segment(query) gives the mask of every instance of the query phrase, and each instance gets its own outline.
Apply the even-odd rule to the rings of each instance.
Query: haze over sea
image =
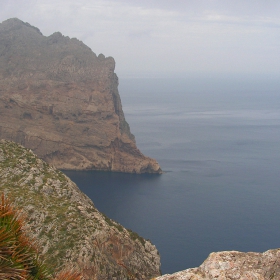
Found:
[[[280,247],[280,187],[279,183],[280,165],[280,83],[277,77],[260,77],[197,76],[193,76],[182,79],[121,79],[119,89],[126,118],[136,139],[138,148],[146,155],[157,159],[165,173],[161,175],[142,175],[99,172],[66,172],[93,201],[98,209],[128,228],[151,240],[157,247],[161,255],[162,273],[169,273],[200,265],[211,252],[228,250],[251,251],[262,251]]]

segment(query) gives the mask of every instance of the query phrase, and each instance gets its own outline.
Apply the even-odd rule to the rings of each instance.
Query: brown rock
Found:
[[[102,54],[97,57],[89,48],[77,39],[71,39],[57,32],[48,37],[43,36],[38,29],[17,19],[10,19],[0,23],[0,138],[14,141],[32,149],[40,157],[60,169],[71,169],[80,170],[89,169],[139,173],[161,173],[160,167],[155,160],[144,156],[137,148],[135,140],[125,119],[118,90],[118,78],[114,72],[115,64],[113,57],[105,58]]]
[[[220,280],[231,280],[235,279],[246,280],[261,280],[280,279],[280,249],[275,249],[273,250],[269,250],[263,253],[258,253],[250,252],[246,253],[235,251],[228,251],[213,253],[212,252],[200,267],[189,269],[169,275],[165,275],[155,278],[157,280],[213,280],[211,279]]]

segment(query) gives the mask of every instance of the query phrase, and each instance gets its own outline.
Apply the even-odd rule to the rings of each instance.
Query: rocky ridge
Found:
[[[231,280],[235,279],[242,280],[265,280],[280,279],[280,249],[276,249],[272,250],[269,250],[263,253],[258,253],[250,252],[246,253],[235,251],[228,251],[213,253],[212,252],[200,267],[189,269],[172,274],[165,275],[155,278],[157,280]]]
[[[0,25],[0,138],[14,141],[32,150],[41,158],[60,169],[69,169],[81,170],[90,169],[123,172],[142,173],[162,173],[159,164],[153,159],[144,156],[136,146],[135,140],[125,119],[118,90],[118,76],[114,73],[115,63],[114,58],[101,55],[97,56],[87,46],[77,39],[66,37],[57,32],[47,37],[43,36],[39,29],[15,18],[4,21]]]
[[[66,267],[76,267],[81,271],[85,279],[96,279],[100,280],[111,279],[119,280],[128,279],[148,279],[160,275],[160,257],[156,247],[136,233],[126,229],[122,226],[104,215],[97,210],[91,200],[84,194],[79,189],[71,180],[60,171],[41,160],[31,151],[16,143],[0,139],[0,189],[22,212],[28,222],[26,230],[30,237],[39,240],[38,244],[41,254],[45,256],[48,264],[55,269]]]

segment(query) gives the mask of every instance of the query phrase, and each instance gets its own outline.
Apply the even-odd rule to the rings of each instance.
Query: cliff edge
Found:
[[[265,280],[280,279],[280,249],[272,249],[274,250],[269,250],[263,253],[250,252],[246,253],[235,251],[227,251],[211,253],[201,266],[189,269],[172,274],[165,275],[155,278],[155,280],[234,280],[232,279],[241,280]]]
[[[87,45],[76,39],[71,39],[57,32],[47,37],[43,36],[39,29],[15,18],[4,21],[0,25],[0,138],[15,141],[32,150],[41,158],[60,169],[68,169],[83,170],[88,169],[136,173],[162,173],[159,164],[153,159],[146,157],[137,149],[135,140],[125,119],[118,90],[118,78],[114,72],[115,62],[113,58],[102,55],[96,56]]]

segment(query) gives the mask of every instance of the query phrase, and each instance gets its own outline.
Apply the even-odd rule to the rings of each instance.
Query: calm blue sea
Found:
[[[98,209],[128,228],[151,240],[157,247],[161,255],[162,273],[169,273],[188,268],[198,266],[206,259],[210,252],[223,250],[262,251],[280,247],[280,84],[278,80],[268,77],[192,77],[180,79],[121,79],[119,89],[126,118],[136,138],[137,145],[144,154],[157,159],[165,173],[161,175],[140,175],[99,172],[65,172],[91,199]]]

